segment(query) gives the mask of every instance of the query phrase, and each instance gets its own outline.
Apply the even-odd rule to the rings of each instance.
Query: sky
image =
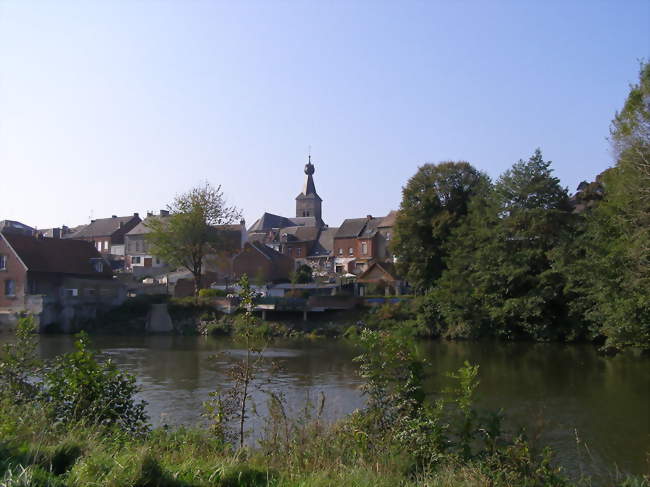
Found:
[[[557,0],[407,1],[283,1],[113,0],[60,1],[0,0],[0,219],[13,219],[38,228],[88,223],[89,219],[161,210],[178,194],[206,181],[221,186],[229,203],[241,208],[249,226],[265,211],[292,217],[304,177],[303,168],[310,150],[316,168],[315,183],[323,202],[323,220],[337,227],[345,217],[381,216],[399,207],[402,188],[422,163],[464,159],[495,179],[519,159],[527,159],[539,147],[569,191],[613,164],[608,137],[610,121],[637,80],[640,60],[650,58],[650,1]]]

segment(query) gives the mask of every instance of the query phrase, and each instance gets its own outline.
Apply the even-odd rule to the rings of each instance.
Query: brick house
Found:
[[[280,253],[260,242],[246,242],[240,253],[232,258],[232,275],[233,279],[239,279],[243,274],[247,274],[251,281],[260,280],[266,282],[288,281],[295,267],[294,259],[287,255]]]
[[[115,215],[109,218],[96,219],[77,232],[66,236],[64,238],[87,241],[93,243],[96,247],[98,251],[104,255],[109,255],[123,257],[125,253],[124,243],[126,234],[142,221],[137,212],[130,216],[125,216],[119,217]]]
[[[335,270],[337,274],[360,272],[364,270],[367,262],[373,258],[376,247],[374,239],[376,231],[376,225],[379,219],[374,218],[369,215],[365,218],[357,218],[344,220],[334,238]]]
[[[5,320],[10,315],[21,312],[31,312],[38,318],[41,328],[55,322],[60,323],[65,331],[70,331],[70,327],[74,320],[94,318],[98,310],[107,309],[120,303],[124,298],[124,292],[122,286],[114,280],[111,268],[92,243],[85,241],[47,238],[8,233],[1,233],[0,238],[0,312]]]
[[[369,215],[365,218],[356,218],[344,220],[334,237],[334,248],[335,270],[337,274],[346,273],[353,273],[358,274],[366,271],[374,261],[392,261],[393,257],[390,251],[389,245],[396,216],[396,212],[392,211],[385,217],[376,218]]]

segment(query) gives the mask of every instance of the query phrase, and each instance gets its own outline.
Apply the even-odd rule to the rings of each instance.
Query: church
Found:
[[[287,217],[265,212],[248,230],[248,240],[261,242],[279,252],[295,259],[297,265],[306,264],[308,257],[312,257],[315,253],[319,255],[331,254],[333,248],[320,248],[319,239],[323,233],[329,235],[333,229],[329,229],[322,219],[322,199],[317,193],[314,181],[315,167],[309,155],[308,162],[304,168],[305,178],[302,190],[295,199],[296,205],[295,217]]]

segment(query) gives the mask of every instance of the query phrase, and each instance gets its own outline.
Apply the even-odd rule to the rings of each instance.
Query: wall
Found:
[[[6,270],[0,270],[0,308],[11,309],[19,309],[23,307],[27,278],[25,268],[8,245],[4,239],[0,236],[0,254],[7,257]],[[9,279],[15,280],[15,297],[9,297],[5,296],[5,281]]]

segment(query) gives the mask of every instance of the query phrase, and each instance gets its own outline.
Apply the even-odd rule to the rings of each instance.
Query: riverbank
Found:
[[[19,413],[3,404],[5,413],[0,420],[0,484],[8,486],[157,486],[161,487],[238,486],[312,487],[323,486],[382,487],[430,485],[444,487],[523,486],[565,486],[578,485],[567,480],[548,463],[547,456],[530,452],[525,443],[515,444],[507,449],[480,459],[468,461],[452,457],[441,459],[434,466],[421,470],[414,466],[409,454],[388,448],[371,448],[364,444],[364,437],[351,421],[328,426],[315,419],[301,424],[293,424],[288,435],[280,439],[267,438],[267,443],[259,448],[235,451],[226,447],[203,429],[156,429],[141,437],[133,437],[116,430],[109,430],[79,423],[65,427],[48,423],[40,411],[23,407]],[[620,485],[639,487],[649,485],[640,479],[630,479]]]

